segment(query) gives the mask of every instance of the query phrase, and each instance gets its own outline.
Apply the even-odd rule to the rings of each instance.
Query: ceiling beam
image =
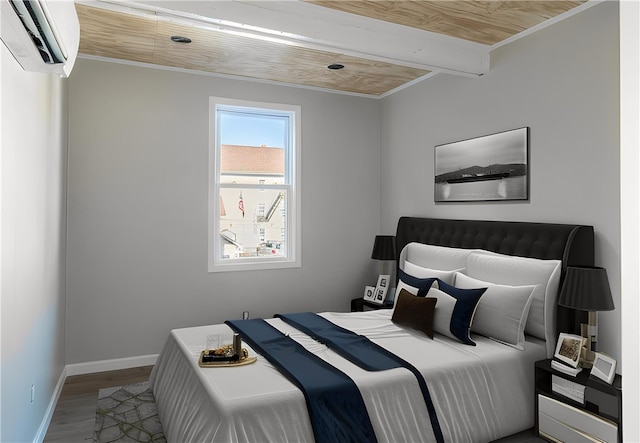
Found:
[[[119,10],[123,8],[159,15],[169,19],[188,21],[196,25],[238,34],[247,37],[270,41],[299,47],[332,52],[420,69],[469,76],[477,76],[487,73],[490,68],[489,46],[431,32],[346,13],[304,2],[288,0],[284,1],[190,1],[180,0],[140,1],[134,2],[113,0],[95,2],[83,1],[79,2],[102,7],[112,5]]]

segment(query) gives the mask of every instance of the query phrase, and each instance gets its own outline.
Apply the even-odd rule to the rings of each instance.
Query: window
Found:
[[[208,252],[210,272],[256,269],[268,269],[300,266],[300,181],[299,177],[300,153],[300,106],[251,102],[210,97],[209,238]]]

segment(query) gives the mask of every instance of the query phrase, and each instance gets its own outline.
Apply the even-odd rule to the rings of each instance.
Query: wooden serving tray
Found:
[[[231,361],[211,361],[203,362],[203,356],[211,350],[206,349],[201,351],[198,363],[199,366],[203,368],[218,367],[233,367],[242,366],[254,363],[258,360],[256,356],[252,357],[248,356],[248,352],[243,347],[243,356],[239,360]]]

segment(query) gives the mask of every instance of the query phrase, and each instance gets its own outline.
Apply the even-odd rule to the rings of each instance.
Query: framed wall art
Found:
[[[529,127],[520,128],[466,140],[434,146],[435,181],[434,186],[434,202],[492,201],[501,200],[529,200],[529,176],[528,172],[529,142]]]

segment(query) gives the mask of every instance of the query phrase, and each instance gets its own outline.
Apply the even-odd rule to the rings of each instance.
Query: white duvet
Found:
[[[546,358],[545,342],[528,336],[524,352],[478,335],[471,335],[477,346],[464,345],[436,333],[433,340],[418,332],[391,323],[391,309],[358,313],[325,313],[319,314],[337,324],[367,337],[411,363],[422,372],[434,403],[445,442],[488,442],[533,427],[534,423],[534,361]],[[151,375],[151,382],[164,432],[169,442],[313,442],[313,434],[302,392],[260,355],[256,364],[226,368],[199,368],[198,361],[200,351],[207,346],[207,337],[233,333],[228,326],[222,324],[173,330],[167,340]],[[269,323],[301,343],[309,350],[349,375],[360,389],[379,442],[426,442],[435,441],[425,403],[414,375],[404,368],[368,373],[279,319],[267,319]],[[257,355],[247,344],[243,343],[251,355]]]

